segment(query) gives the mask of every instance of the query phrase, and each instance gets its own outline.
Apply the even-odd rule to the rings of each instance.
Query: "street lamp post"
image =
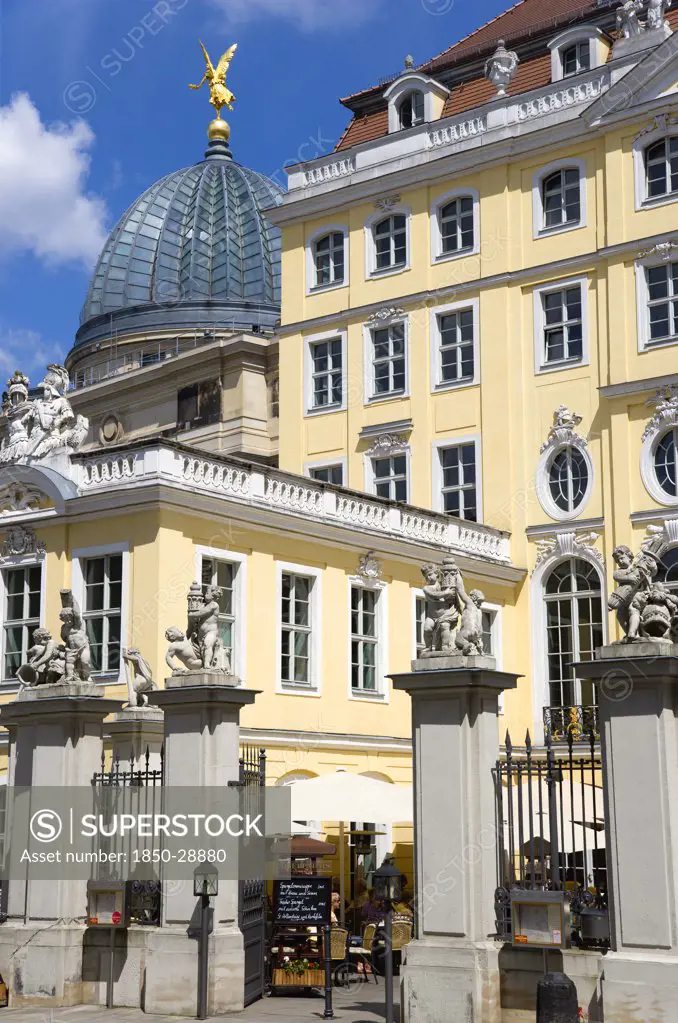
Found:
[[[197,1019],[202,1020],[208,1019],[209,954],[210,898],[218,896],[218,871],[208,864],[201,864],[194,870],[194,896],[201,899],[200,938],[198,960],[199,964],[198,987],[198,1006]]]
[[[385,995],[386,1023],[394,1023],[393,987],[393,902],[400,898],[401,890],[401,872],[394,866],[391,858],[386,856],[382,865],[373,875],[373,880],[376,898],[384,902],[385,910]]]

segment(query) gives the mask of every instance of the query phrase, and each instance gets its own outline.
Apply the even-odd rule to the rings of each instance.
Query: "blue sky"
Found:
[[[330,152],[350,117],[337,100],[399,70],[408,52],[420,62],[439,52],[510,5],[504,0],[305,0],[0,0],[0,382],[18,365],[34,377],[47,362],[63,357],[72,344],[91,271],[103,238],[129,204],[155,179],[202,158],[211,110],[206,92],[192,93],[186,83],[200,81],[203,64],[196,37],[201,36],[214,60],[235,40],[240,44],[228,81],[238,100],[230,118],[235,159],[284,182],[283,164]]]

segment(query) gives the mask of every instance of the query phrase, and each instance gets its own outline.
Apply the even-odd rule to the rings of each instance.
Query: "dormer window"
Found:
[[[398,108],[399,120],[401,129],[407,129],[417,125],[423,123],[425,119],[425,111],[424,94],[420,91],[410,91],[401,101]]]
[[[611,40],[597,27],[580,25],[562,32],[548,44],[551,54],[552,81],[558,81],[576,76],[605,64],[611,45]]]
[[[590,40],[583,40],[562,48],[561,55],[563,78],[567,78],[586,70],[590,69]]]

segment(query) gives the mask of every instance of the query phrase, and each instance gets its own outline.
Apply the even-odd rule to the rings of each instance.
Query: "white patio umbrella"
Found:
[[[339,848],[340,858],[340,888],[342,915],[344,904],[344,851],[345,821],[360,821],[380,824],[409,823],[413,822],[413,790],[411,786],[400,786],[364,776],[350,773],[343,768],[337,768],[336,772],[295,782],[290,785],[292,816],[292,821],[318,820],[339,822],[340,832]]]
[[[603,789],[598,786],[586,785],[582,788],[578,783],[572,790],[566,781],[562,786],[562,810],[560,786],[557,792],[557,820],[560,851],[566,854],[605,848]],[[524,844],[530,839],[530,796],[535,847],[538,851],[540,833],[548,841],[550,837],[549,802],[548,786],[545,778],[526,780],[511,786],[513,841],[517,845],[520,838],[519,820],[519,806],[522,801],[523,839]],[[503,785],[503,809],[504,839],[507,849],[511,848],[509,801],[507,786]]]

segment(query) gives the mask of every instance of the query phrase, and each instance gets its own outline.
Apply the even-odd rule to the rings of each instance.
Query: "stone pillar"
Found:
[[[165,681],[165,689],[149,694],[150,701],[165,711],[165,786],[216,787],[225,788],[229,781],[239,781],[239,723],[241,707],[253,704],[258,692],[237,686],[232,676],[202,671],[173,676]],[[163,926],[149,935],[144,1009],[148,1013],[162,1015],[196,1015],[199,942],[192,933],[198,921],[199,900],[194,897],[192,882],[168,885],[163,902]],[[221,878],[218,897],[212,900],[214,911],[214,928],[210,938],[209,1015],[216,1015],[243,1010],[245,977],[243,940],[238,921],[239,883]]]
[[[602,960],[605,1023],[626,1023],[650,1020],[660,1023],[678,1020],[678,647],[671,643],[617,643],[598,651],[596,661],[574,666],[580,677],[593,679],[598,686],[601,739],[604,770],[607,861],[612,949]]]
[[[8,920],[0,929],[0,971],[8,984],[13,1007],[36,1005],[54,1007],[81,1004],[83,1000],[83,940],[86,926],[87,880],[50,882],[31,880],[29,865],[26,880],[10,880],[7,906]],[[0,723],[9,729],[10,745],[8,785],[20,787],[90,787],[95,773],[101,769],[103,719],[109,714],[120,709],[120,702],[104,698],[101,687],[85,683],[71,683],[23,689],[14,702],[0,708]]]
[[[145,771],[147,750],[149,754],[148,766],[150,771],[158,771],[161,767],[161,753],[164,742],[164,715],[161,709],[157,707],[138,708],[134,707],[127,707],[115,714],[106,724],[106,731],[110,737],[113,757],[119,757],[122,769],[127,770],[130,762],[134,764],[134,770]]]
[[[413,673],[392,676],[394,688],[409,692],[412,698],[415,807],[415,859],[418,938],[407,947],[403,979],[403,1018],[406,1023],[447,1023],[452,1020],[472,1020],[476,1023],[500,1023],[499,947],[492,938],[495,931],[494,894],[497,886],[495,804],[493,773],[499,753],[498,698],[504,690],[516,687],[518,676],[496,671],[494,658],[456,656],[413,662]]]

